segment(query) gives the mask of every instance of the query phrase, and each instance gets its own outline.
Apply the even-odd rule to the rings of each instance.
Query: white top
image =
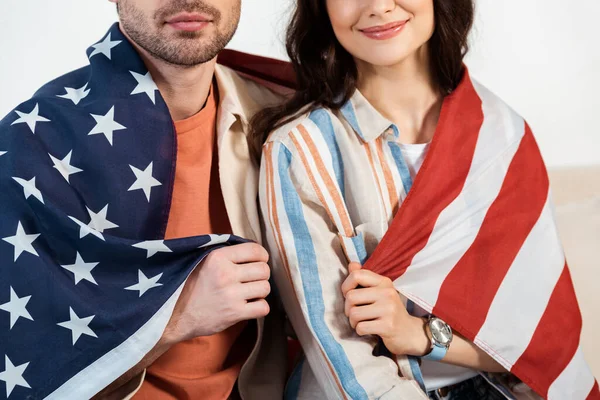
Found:
[[[448,386],[470,379],[478,374],[476,371],[469,369],[430,360],[422,360],[421,369],[425,385],[428,391],[436,390]],[[430,143],[424,144],[400,144],[401,151],[412,178],[414,180],[418,172],[421,167],[429,149]],[[422,310],[417,310],[418,315]]]

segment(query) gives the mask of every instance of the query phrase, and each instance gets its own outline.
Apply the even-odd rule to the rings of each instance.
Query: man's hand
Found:
[[[269,256],[266,250],[258,244],[248,243],[222,248],[211,252],[197,267],[190,276],[175,307],[173,315],[163,335],[163,341],[172,344],[202,336],[209,336],[223,331],[241,321],[265,317],[269,312],[269,306],[265,298],[270,292],[270,270],[267,264]]]

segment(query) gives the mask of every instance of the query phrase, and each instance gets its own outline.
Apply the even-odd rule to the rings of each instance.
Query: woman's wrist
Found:
[[[411,319],[413,326],[412,330],[413,334],[412,349],[410,349],[410,353],[408,355],[420,357],[424,356],[430,352],[431,348],[431,342],[426,332],[425,326],[427,322],[427,318],[415,317],[411,317]]]
[[[426,319],[417,317],[410,316],[405,323],[405,329],[398,333],[394,339],[393,344],[388,345],[388,349],[393,353],[397,355],[404,355],[421,357],[429,353],[431,349],[431,343],[426,333],[425,329]]]

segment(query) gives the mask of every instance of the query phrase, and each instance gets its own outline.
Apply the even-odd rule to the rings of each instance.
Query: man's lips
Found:
[[[363,34],[370,38],[379,40],[383,40],[391,38],[397,35],[401,32],[408,22],[408,19],[403,21],[398,21],[382,25],[361,29],[360,30]]]
[[[213,20],[209,17],[198,13],[180,13],[166,20],[166,24],[177,30],[187,31],[192,32],[201,30],[207,26]]]

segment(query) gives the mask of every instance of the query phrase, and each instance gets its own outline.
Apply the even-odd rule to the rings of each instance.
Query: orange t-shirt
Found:
[[[166,234],[167,239],[186,237],[205,234],[219,234],[232,233],[220,187],[216,141],[216,122],[218,95],[214,85],[203,109],[195,115],[187,119],[175,122],[178,144],[175,178],[171,205]],[[252,330],[242,333],[248,324],[240,323],[219,334],[207,337],[199,337],[176,345],[155,361],[147,370],[146,378],[134,399],[139,400],[201,399],[211,400],[225,400],[231,395],[236,396],[238,392],[233,390],[241,368],[253,346]]]

